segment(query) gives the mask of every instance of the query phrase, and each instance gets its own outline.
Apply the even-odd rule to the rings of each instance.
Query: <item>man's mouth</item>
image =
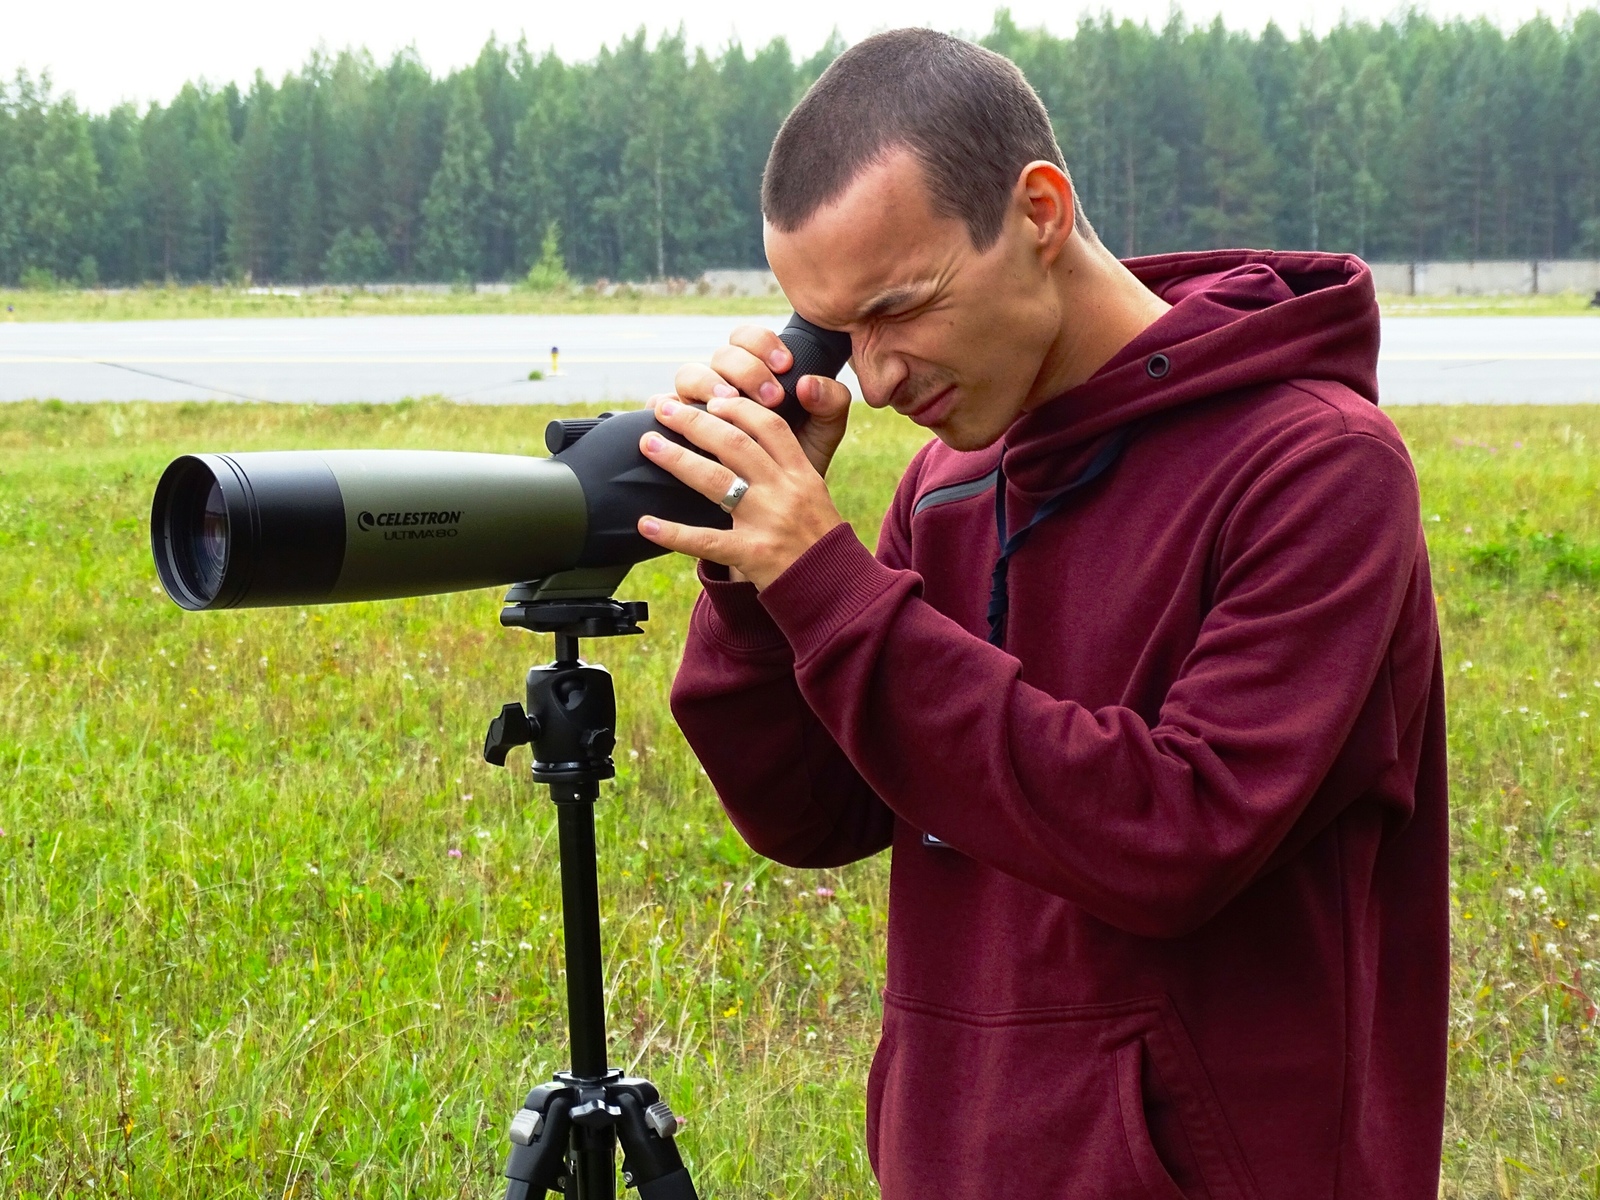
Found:
[[[925,427],[930,427],[942,421],[952,407],[957,396],[956,385],[950,384],[903,414],[913,422]]]

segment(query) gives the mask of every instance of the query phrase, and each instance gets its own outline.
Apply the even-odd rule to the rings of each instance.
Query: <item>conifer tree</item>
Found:
[[[1201,144],[1203,155],[1204,201],[1190,208],[1189,221],[1193,244],[1203,247],[1239,245],[1266,246],[1273,242],[1272,216],[1276,201],[1277,169],[1265,132],[1260,101],[1234,45],[1218,21],[1203,41],[1207,54],[1202,103],[1205,121]]]
[[[229,208],[230,221],[225,254],[231,273],[238,278],[264,282],[274,277],[278,257],[275,253],[275,228],[282,215],[279,199],[275,128],[277,119],[275,89],[259,73],[245,103],[244,131],[235,158]]]
[[[445,129],[440,159],[422,208],[424,222],[420,266],[423,273],[442,280],[470,280],[482,269],[492,182],[489,166],[492,144],[483,123],[482,108],[476,89],[467,81],[457,81]]]
[[[561,249],[559,224],[552,220],[547,226],[542,240],[540,256],[528,271],[525,282],[528,289],[542,293],[565,291],[571,285],[571,278],[566,268]]]

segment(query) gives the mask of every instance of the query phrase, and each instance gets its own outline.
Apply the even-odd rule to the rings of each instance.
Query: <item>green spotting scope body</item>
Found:
[[[719,507],[643,457],[639,439],[651,430],[683,445],[685,439],[660,425],[648,409],[595,418],[553,421],[545,432],[551,458],[479,453],[396,450],[281,451],[184,455],[167,466],[155,490],[151,522],[152,549],[163,588],[177,604],[189,610],[344,602],[410,596],[535,581],[582,568],[621,568],[666,552],[637,533],[637,520],[646,513],[685,523],[728,528],[731,520]],[[807,418],[793,390],[804,374],[835,376],[851,356],[849,335],[821,329],[795,316],[779,335],[794,355],[794,367],[779,377],[786,396],[778,411],[795,428]]]

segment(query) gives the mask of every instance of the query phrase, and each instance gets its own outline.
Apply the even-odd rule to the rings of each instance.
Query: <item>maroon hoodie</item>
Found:
[[[1444,1104],[1448,957],[1445,731],[1439,639],[1413,468],[1397,431],[1375,406],[1379,326],[1369,271],[1350,256],[1227,251],[1137,259],[1131,270],[1174,306],[1087,382],[1016,421],[1000,446],[964,454],[930,442],[905,473],[873,557],[847,525],[833,530],[764,591],[707,578],[673,694],[673,710],[742,835],[759,853],[800,868],[840,865],[893,847],[883,1034],[868,1081],[868,1149],[886,1199],[1435,1200]],[[1004,647],[987,644],[986,609],[997,546],[992,472],[1003,453],[1010,530],[1084,470],[1113,430],[1135,428],[1118,461],[1040,525],[1011,561]]]

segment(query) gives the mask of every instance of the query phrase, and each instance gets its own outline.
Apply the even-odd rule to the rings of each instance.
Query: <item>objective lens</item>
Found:
[[[175,598],[202,606],[212,604],[222,588],[230,557],[230,525],[224,493],[212,470],[199,461],[190,458],[174,474],[170,496],[164,505],[165,560],[183,596],[170,586],[174,580],[164,578]],[[158,546],[158,566],[163,557]]]
[[[219,590],[228,560],[228,538],[229,526],[220,486],[213,480],[208,491],[197,529],[192,533],[191,558],[199,591],[208,596],[214,596]]]

